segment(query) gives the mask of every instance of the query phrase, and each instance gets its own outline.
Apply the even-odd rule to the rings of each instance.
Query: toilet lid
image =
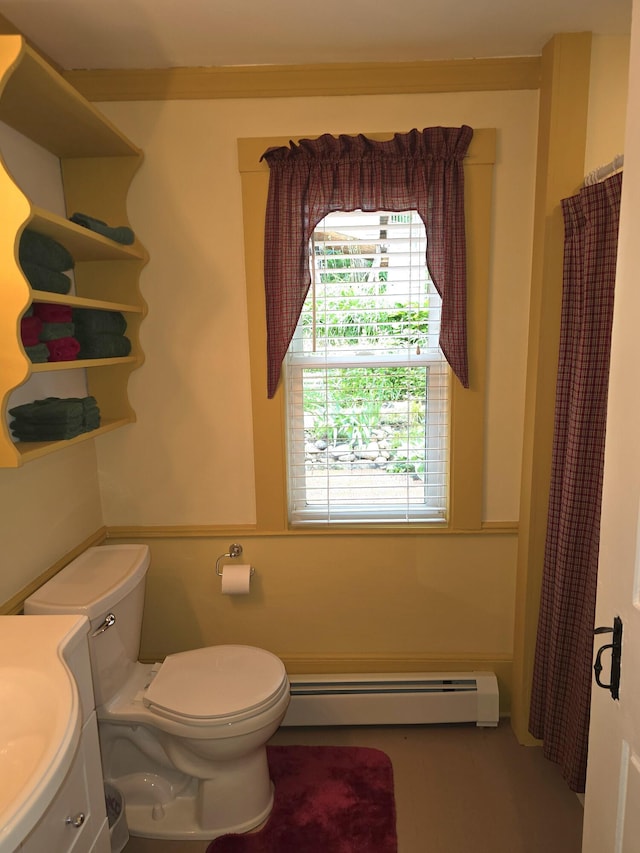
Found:
[[[250,646],[223,645],[193,650],[168,656],[145,692],[143,703],[161,714],[201,721],[236,715],[262,706],[281,690],[287,675],[282,661],[270,652]]]

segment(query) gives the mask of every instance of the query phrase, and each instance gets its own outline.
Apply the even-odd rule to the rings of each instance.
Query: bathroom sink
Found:
[[[0,853],[14,850],[27,835],[48,807],[71,765],[80,736],[81,718],[79,696],[75,681],[64,659],[65,644],[75,636],[78,619],[41,619],[34,622],[27,617],[2,616],[0,620]]]

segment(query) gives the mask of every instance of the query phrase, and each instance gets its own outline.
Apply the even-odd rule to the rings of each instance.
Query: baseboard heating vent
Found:
[[[452,672],[446,673],[381,673],[302,675],[291,675],[291,701],[282,726],[394,725],[475,722],[479,726],[496,726],[499,718],[499,696],[496,675],[491,672]]]

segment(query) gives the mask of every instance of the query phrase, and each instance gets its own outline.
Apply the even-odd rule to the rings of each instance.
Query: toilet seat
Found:
[[[224,725],[254,716],[267,710],[278,702],[289,688],[286,671],[281,660],[265,650],[249,646],[222,645],[197,649],[168,656],[143,694],[143,704],[158,716],[196,726]]]

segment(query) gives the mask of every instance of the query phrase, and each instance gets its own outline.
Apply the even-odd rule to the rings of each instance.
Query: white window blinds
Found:
[[[286,361],[286,373],[289,513],[292,524],[316,523],[442,521],[447,517],[449,371],[438,345],[441,301],[426,271],[426,233],[418,213],[360,212],[329,214],[315,229],[310,248],[312,283]]]

